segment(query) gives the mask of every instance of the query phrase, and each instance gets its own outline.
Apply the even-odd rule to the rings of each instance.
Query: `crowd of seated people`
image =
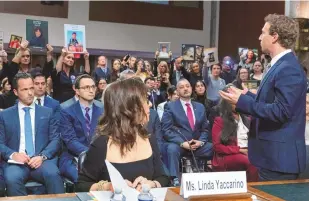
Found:
[[[99,56],[96,65],[91,69],[88,51],[84,52],[84,72],[76,72],[74,54],[63,47],[56,64],[53,60],[54,55],[52,46],[48,43],[45,66],[32,68],[31,53],[27,41],[23,41],[10,62],[5,51],[0,58],[1,69],[0,76],[1,85],[0,106],[0,150],[1,154],[0,185],[1,196],[16,196],[27,195],[26,183],[31,180],[40,183],[46,188],[44,193],[53,194],[65,192],[63,183],[65,178],[75,183],[75,191],[104,190],[111,190],[112,188],[105,162],[105,158],[114,165],[126,180],[128,185],[140,190],[142,184],[148,184],[152,188],[180,185],[181,176],[180,161],[183,157],[192,157],[192,153],[200,160],[211,162],[212,171],[247,171],[247,181],[257,181],[257,168],[249,163],[247,147],[251,117],[237,112],[230,104],[220,99],[219,90],[226,90],[231,83],[238,88],[246,90],[242,81],[251,80],[263,80],[263,70],[270,61],[248,58],[247,66],[235,68],[233,60],[227,55],[220,63],[207,66],[199,61],[195,62],[188,71],[184,66],[185,62],[182,57],[173,58],[170,51],[168,61],[160,61],[157,51],[153,61],[147,61],[127,54],[123,59],[115,59],[108,67],[108,58],[103,55]],[[82,169],[78,170],[78,158],[81,153],[87,153]]]

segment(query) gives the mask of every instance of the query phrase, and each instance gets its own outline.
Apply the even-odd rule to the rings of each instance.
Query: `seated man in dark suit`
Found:
[[[75,85],[75,89],[76,93],[79,97],[79,101],[66,108],[61,111],[60,127],[59,128],[61,135],[61,137],[64,142],[66,146],[65,150],[62,154],[59,161],[59,167],[61,174],[69,179],[74,182],[77,182],[78,175],[75,156],[77,158],[83,151],[87,151],[93,136],[94,136],[99,117],[100,117],[104,110],[98,106],[94,101],[96,89],[95,83],[91,76],[85,74],[80,76],[76,80]]]
[[[162,119],[162,129],[164,138],[168,143],[167,149],[168,163],[168,168],[172,177],[174,177],[174,185],[179,185],[179,161],[181,157],[186,154],[191,154],[190,149],[193,150],[195,156],[199,157],[203,157],[207,159],[211,159],[213,153],[212,148],[212,144],[208,142],[208,125],[206,115],[205,108],[202,104],[192,101],[191,100],[192,88],[187,79],[181,79],[177,84],[177,92],[180,98],[180,99],[166,104]]]
[[[41,106],[44,106],[52,109],[57,120],[61,119],[60,118],[60,105],[59,101],[56,100],[47,95],[46,94],[47,85],[47,81],[45,77],[42,72],[41,68],[36,68],[31,70],[31,75],[34,80],[34,97],[35,95],[34,102],[37,104]]]
[[[15,95],[20,99],[17,104],[5,110],[0,113],[0,151],[4,160],[4,176],[6,184],[8,196],[18,196],[27,195],[25,184],[29,179],[37,181],[45,185],[48,194],[64,193],[63,181],[60,174],[57,164],[58,159],[57,154],[60,148],[60,141],[59,134],[57,130],[58,126],[58,122],[54,117],[52,109],[39,106],[34,103],[34,86],[32,77],[26,73],[18,73],[13,80],[13,86]]]

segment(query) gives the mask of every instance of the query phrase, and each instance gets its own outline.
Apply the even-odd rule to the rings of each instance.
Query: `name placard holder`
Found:
[[[181,182],[180,193],[185,199],[189,197],[192,199],[197,198],[193,200],[203,200],[198,198],[204,197],[205,201],[207,197],[211,199],[211,197],[214,198],[213,195],[218,195],[214,197],[220,197],[229,194],[228,197],[233,196],[232,194],[238,195],[243,194],[244,198],[248,198],[247,188],[246,173],[245,171],[237,171],[233,172],[216,172],[194,173],[186,173],[182,174],[182,178]]]

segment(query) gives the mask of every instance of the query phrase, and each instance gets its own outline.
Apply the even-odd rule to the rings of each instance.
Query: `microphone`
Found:
[[[196,159],[194,154],[192,150],[192,148],[189,141],[183,133],[181,132],[180,131],[178,128],[173,129],[178,133],[183,137],[184,137],[187,142],[188,142],[190,149],[193,159],[194,165],[196,169],[198,172],[199,174],[200,172]]]

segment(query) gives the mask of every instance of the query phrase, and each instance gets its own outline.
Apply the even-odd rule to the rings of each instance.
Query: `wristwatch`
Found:
[[[200,147],[204,146],[205,142],[201,142],[201,143]]]
[[[44,154],[39,154],[39,155],[42,159],[42,161],[44,161],[48,159]]]

